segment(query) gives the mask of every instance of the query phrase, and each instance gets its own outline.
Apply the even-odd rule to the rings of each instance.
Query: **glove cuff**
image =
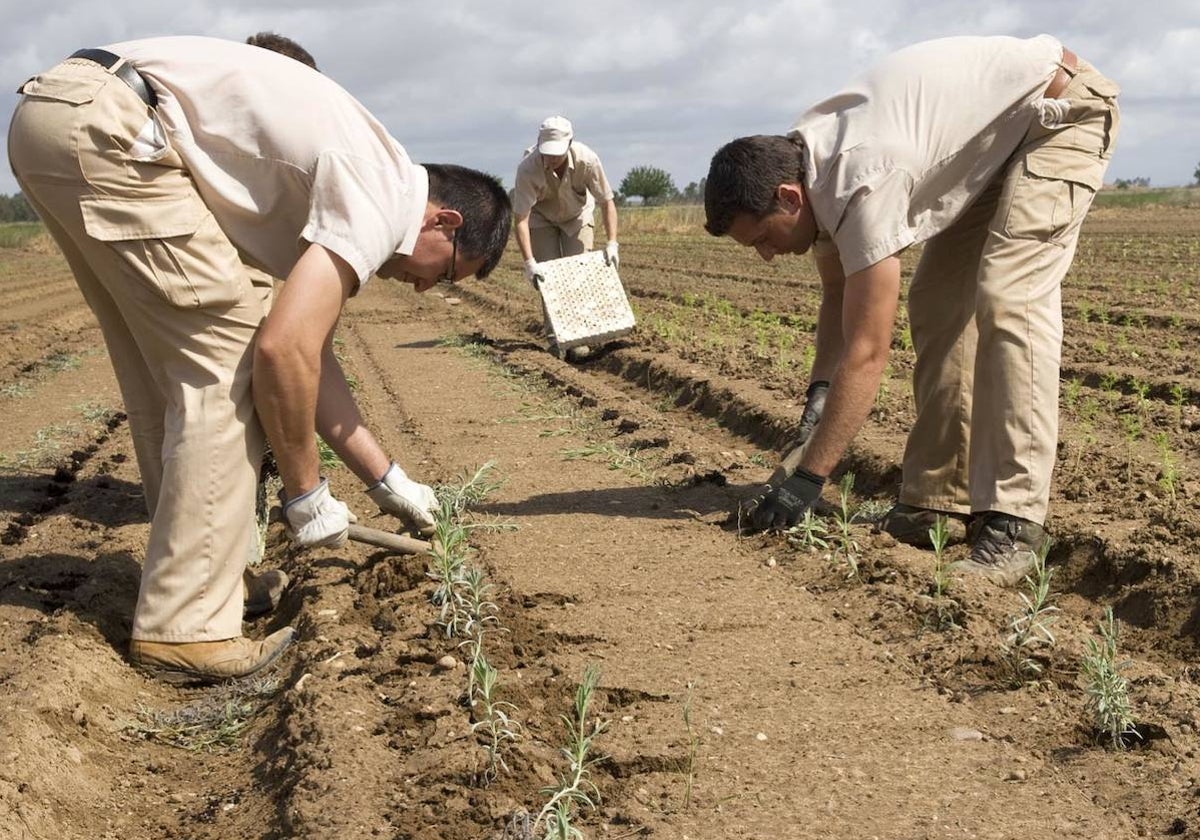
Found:
[[[827,482],[827,477],[817,475],[802,468],[797,468],[791,478],[799,478],[813,485],[819,491]]]
[[[820,391],[826,391],[830,388],[831,384],[829,381],[821,380],[815,380],[811,382],[806,391],[806,398],[811,399],[814,394]]]
[[[285,513],[291,507],[306,500],[311,500],[323,493],[328,493],[328,479],[322,477],[313,489],[291,499],[286,499],[282,488],[279,492],[279,497],[282,505],[282,509]]]
[[[535,258],[531,257],[523,261],[524,265],[527,270],[531,271],[537,268],[538,262]]]
[[[366,488],[368,495],[381,487],[392,485],[393,481],[406,479],[408,475],[394,462],[391,463],[388,469],[378,481]]]

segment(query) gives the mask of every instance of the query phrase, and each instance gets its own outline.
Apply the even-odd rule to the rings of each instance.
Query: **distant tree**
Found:
[[[37,215],[21,193],[10,195],[0,194],[0,222],[33,222],[38,221]]]
[[[1150,186],[1151,181],[1149,177],[1136,177],[1131,179],[1115,179],[1114,186],[1118,189],[1127,189],[1131,187],[1139,187],[1146,188]]]
[[[618,191],[625,196],[640,196],[644,204],[655,204],[662,203],[676,195],[677,190],[669,173],[659,168],[650,166],[638,166],[629,170],[621,182]]]
[[[1195,171],[1193,175],[1195,181],[1197,185],[1200,185],[1200,164],[1198,164]]]

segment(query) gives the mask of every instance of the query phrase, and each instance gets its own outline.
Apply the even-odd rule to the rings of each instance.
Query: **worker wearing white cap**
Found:
[[[563,116],[552,116],[543,121],[538,132],[537,144],[527,150],[517,170],[513,200],[517,242],[524,260],[526,278],[533,282],[539,273],[538,262],[584,253],[593,249],[594,206],[600,202],[607,241],[604,250],[606,262],[614,266],[618,263],[617,215],[613,192],[599,158],[591,148],[574,139],[572,123]],[[579,356],[584,348],[572,348]]]

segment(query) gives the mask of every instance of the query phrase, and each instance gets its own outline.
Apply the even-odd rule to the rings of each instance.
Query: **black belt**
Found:
[[[154,108],[157,104],[157,98],[155,92],[146,81],[127,60],[113,74],[128,85],[149,107]],[[89,48],[79,50],[72,54],[69,58],[82,58],[96,63],[109,70],[123,60],[121,57],[102,49]]]

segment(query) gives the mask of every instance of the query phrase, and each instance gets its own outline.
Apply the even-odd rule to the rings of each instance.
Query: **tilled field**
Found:
[[[412,475],[449,482],[464,469],[493,459],[504,482],[474,514],[517,528],[472,530],[474,561],[495,585],[498,625],[487,651],[521,734],[496,782],[481,784],[485,753],[466,704],[465,651],[440,628],[425,558],[394,557],[362,547],[295,555],[272,530],[265,562],[287,569],[294,583],[278,612],[246,628],[254,636],[291,622],[300,642],[258,698],[248,728],[202,750],[165,744],[164,714],[234,701],[214,690],[183,690],[147,681],[127,665],[125,651],[147,525],[121,404],[99,332],[60,258],[39,241],[0,253],[0,605],[0,838],[388,837],[430,839],[515,837],[513,814],[538,811],[566,768],[561,721],[586,665],[602,670],[593,710],[607,725],[595,740],[598,805],[578,822],[587,838],[946,838],[1200,836],[1200,672],[1194,664],[1200,627],[1200,517],[1196,513],[1200,392],[1195,337],[1200,327],[1200,213],[1177,208],[1093,212],[1066,285],[1061,437],[1052,508],[1056,644],[1037,653],[1042,674],[1015,688],[1001,649],[1019,594],[965,581],[950,586],[955,626],[939,629],[931,555],[853,526],[862,551],[857,579],[833,552],[795,548],[785,537],[740,536],[726,515],[768,472],[790,438],[805,386],[819,287],[806,259],[765,264],[729,243],[689,231],[625,234],[622,269],[641,327],[579,367],[543,352],[538,304],[512,256],[493,279],[423,296],[377,280],[347,307],[338,347],[373,429]],[[900,323],[886,386],[845,467],[856,474],[854,500],[863,520],[892,501],[910,409],[911,342]],[[1087,722],[1080,659],[1106,605],[1116,613],[1139,738],[1125,752],[1104,748]],[[346,470],[330,470],[335,490],[368,524],[386,526]]]

